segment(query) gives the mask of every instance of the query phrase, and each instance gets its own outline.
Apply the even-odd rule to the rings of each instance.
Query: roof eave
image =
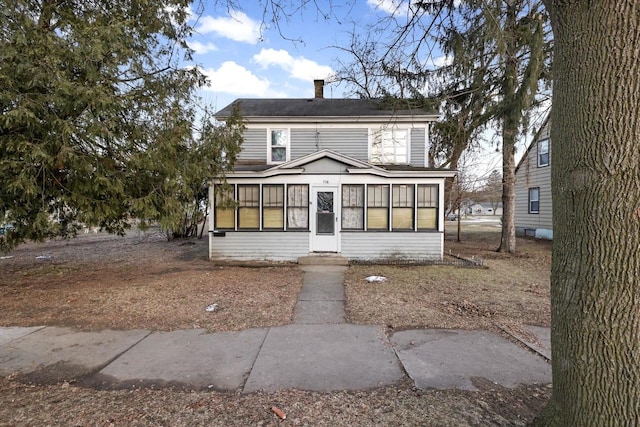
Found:
[[[388,115],[370,115],[348,116],[243,116],[242,120],[248,123],[272,123],[276,122],[281,123],[311,123],[322,122],[343,123],[364,122],[362,123],[381,122],[387,122],[391,120],[397,123],[433,122],[439,120],[439,115],[435,114],[405,115],[390,114]],[[218,121],[224,121],[229,117],[227,116],[215,116]]]

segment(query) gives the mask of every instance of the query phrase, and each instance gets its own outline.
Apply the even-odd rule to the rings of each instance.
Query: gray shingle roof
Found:
[[[368,99],[335,99],[319,98],[297,99],[244,99],[240,98],[233,102],[240,102],[243,117],[325,117],[329,116],[336,117],[388,116],[392,115],[401,116],[430,115],[438,115],[434,112],[421,109],[395,109],[387,103],[384,108],[380,100]],[[216,112],[215,116],[220,119],[230,116],[233,103]]]

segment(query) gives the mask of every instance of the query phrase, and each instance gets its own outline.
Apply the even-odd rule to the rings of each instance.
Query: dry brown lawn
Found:
[[[122,238],[114,236],[81,236],[74,241],[26,245],[13,252],[13,258],[0,260],[0,326],[66,326],[83,330],[118,329],[145,329],[165,331],[179,329],[201,328],[210,331],[235,331],[255,327],[277,326],[289,323],[298,292],[302,283],[302,273],[296,266],[265,264],[249,267],[215,265],[206,259],[206,240],[167,242],[159,232]],[[212,313],[204,310],[212,304],[218,304]]]
[[[483,260],[484,268],[448,266],[352,266],[345,277],[348,315],[351,322],[361,324],[382,323],[393,329],[424,328],[498,329],[517,328],[523,324],[550,326],[550,276],[551,242],[517,239],[518,253],[513,255],[496,253],[495,249],[499,246],[499,234],[495,231],[470,228],[463,235],[463,241],[457,242],[450,233],[445,243],[445,252],[450,260],[449,253],[468,259]],[[369,283],[366,278],[373,275],[386,277],[386,281]]]
[[[83,235],[74,240],[25,245],[0,261],[0,326],[53,325],[94,331],[105,328],[166,330],[196,328],[220,332],[289,324],[303,275],[296,266],[287,264],[219,265],[206,260],[206,240],[166,242],[160,233],[132,234],[125,238],[103,235]],[[241,394],[168,389],[111,391],[83,388],[70,384],[43,385],[20,382],[18,377],[0,378],[0,425],[96,425],[100,426],[193,425],[273,426],[282,424],[324,426],[414,425],[441,426],[526,425],[547,402],[551,389],[548,385],[504,389],[481,381],[477,392],[453,390],[416,390],[408,379],[393,387],[355,392],[313,393],[293,390],[274,393]],[[518,255],[497,255],[499,229],[475,226],[465,229],[462,242],[455,242],[449,229],[446,253],[485,259],[485,269],[438,266],[352,266],[345,276],[348,318],[353,323],[387,324],[390,330],[417,327],[481,329],[514,328],[524,323],[549,325],[549,299],[550,243],[519,239]],[[287,419],[281,422],[270,409],[274,404],[287,412]],[[385,283],[369,283],[363,279],[372,274],[388,277]],[[214,312],[204,311],[212,303],[218,304]]]

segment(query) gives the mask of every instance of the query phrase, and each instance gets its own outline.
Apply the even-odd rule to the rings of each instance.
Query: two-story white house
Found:
[[[372,260],[386,258],[439,259],[443,256],[444,226],[444,180],[456,172],[430,168],[427,162],[430,124],[439,118],[437,113],[420,110],[397,110],[386,108],[377,100],[351,99],[327,99],[323,97],[323,81],[316,81],[316,96],[310,99],[237,99],[246,127],[242,148],[233,171],[226,176],[236,209],[226,209],[219,201],[225,197],[218,182],[211,183],[209,198],[211,204],[209,257],[215,259],[294,261],[313,254],[333,253],[351,260]],[[221,121],[230,116],[233,104],[217,112],[215,117]]]

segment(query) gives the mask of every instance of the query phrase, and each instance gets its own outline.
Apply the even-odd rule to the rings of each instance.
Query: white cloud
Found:
[[[284,68],[286,66],[293,62],[293,58],[287,51],[283,50],[277,50],[269,48],[270,49],[263,49],[257,54],[253,56],[253,60],[264,68],[268,68],[269,66],[276,65]]]
[[[234,11],[227,17],[221,17],[215,18],[211,16],[204,16],[200,18],[198,27],[196,29],[197,32],[203,34],[213,33],[218,36],[228,38],[235,41],[255,44],[259,42],[261,38],[260,27],[260,23],[252,19],[242,12]]]
[[[378,9],[392,15],[403,15],[407,13],[409,6],[409,2],[404,0],[367,0],[368,6],[374,9]]]
[[[255,75],[251,71],[232,61],[225,61],[217,70],[212,68],[201,70],[208,77],[209,85],[203,89],[209,91],[228,94],[241,97],[253,97],[278,96],[278,94],[270,90],[270,82]]]
[[[317,62],[301,57],[292,57],[286,50],[262,49],[259,53],[253,56],[253,61],[266,69],[272,66],[276,66],[288,73],[290,77],[306,81],[310,81],[314,79],[326,79],[334,73],[331,67],[318,64]]]
[[[204,44],[198,41],[193,40],[188,42],[189,47],[194,50],[196,54],[203,54],[214,51],[218,50],[218,49],[214,44],[210,42],[204,43]]]
[[[450,65],[453,63],[453,57],[449,55],[443,55],[432,59],[433,65],[438,68],[445,66]]]

